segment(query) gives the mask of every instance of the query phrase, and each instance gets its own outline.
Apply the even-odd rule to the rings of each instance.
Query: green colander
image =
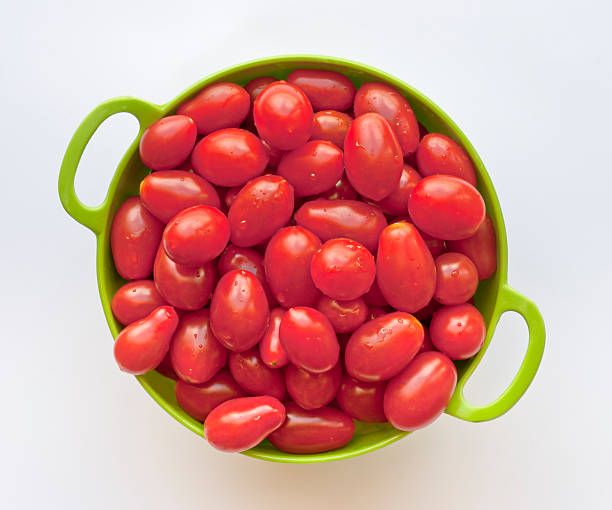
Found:
[[[410,102],[418,119],[429,131],[443,133],[458,141],[466,150],[474,163],[478,177],[478,186],[496,230],[498,265],[496,273],[490,278],[480,283],[475,301],[487,324],[487,333],[483,348],[474,358],[457,363],[459,378],[455,392],[446,411],[450,415],[473,422],[485,421],[501,416],[515,404],[527,389],[535,375],[543,354],[545,335],[544,323],[537,307],[507,284],[507,243],[504,222],[498,199],[488,173],[472,145],[452,120],[428,98],[397,78],[366,65],[333,57],[302,55],[288,55],[255,60],[217,72],[197,82],[164,105],[159,106],[133,97],[119,97],[103,102],[86,117],[74,134],[64,156],[59,177],[59,194],[63,206],[71,217],[94,232],[97,240],[97,277],[103,309],[114,338],[122,328],[111,312],[110,304],[113,294],[124,282],[114,268],[110,247],[110,228],[114,214],[125,199],[138,194],[140,181],[149,173],[140,160],[138,150],[139,140],[145,129],[158,119],[174,112],[178,105],[191,98],[204,86],[219,80],[245,84],[254,77],[269,75],[282,79],[296,68],[312,68],[338,71],[349,77],[358,88],[365,81],[382,81],[396,87]],[[464,387],[488,348],[500,316],[507,311],[515,311],[522,315],[528,325],[529,341],[525,356],[514,379],[498,399],[486,406],[472,406],[464,397]],[[77,198],[74,187],[75,174],[84,149],[95,132],[105,119],[120,112],[129,112],[139,120],[140,128],[137,136],[119,163],[103,202],[96,207],[86,206]],[[330,461],[360,455],[387,445],[405,436],[406,432],[398,431],[388,424],[370,424],[357,422],[354,438],[344,447],[320,454],[298,455],[278,451],[267,441],[244,453],[250,456],[271,461],[301,463]],[[198,435],[203,435],[203,426],[183,411],[178,405],[174,395],[174,382],[153,371],[137,378],[146,391],[173,417]]]

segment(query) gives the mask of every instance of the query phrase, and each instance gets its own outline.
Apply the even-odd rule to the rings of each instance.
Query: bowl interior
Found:
[[[358,88],[364,81],[382,81],[396,87],[409,101],[418,119],[429,131],[443,133],[458,141],[470,155],[475,166],[478,177],[478,186],[494,224],[497,236],[498,268],[495,275],[480,284],[475,300],[488,325],[491,320],[501,284],[505,282],[506,268],[506,242],[504,224],[496,194],[485,168],[471,144],[451,119],[438,107],[422,94],[403,82],[392,76],[368,66],[335,58],[314,56],[289,56],[269,58],[243,64],[215,73],[193,85],[163,107],[163,116],[173,113],[179,104],[193,96],[205,85],[220,80],[233,82],[243,85],[253,78],[265,75],[270,75],[280,79],[285,78],[292,70],[300,68],[314,68],[338,71],[349,77]],[[107,321],[115,338],[122,327],[114,318],[110,309],[110,302],[115,291],[124,283],[115,270],[110,249],[110,226],[114,215],[120,205],[128,198],[138,194],[139,183],[149,172],[139,160],[137,139],[129,148],[118,168],[111,186],[109,215],[104,229],[98,238],[98,279],[101,298]],[[329,452],[311,455],[293,455],[278,451],[267,441],[244,453],[262,459],[286,462],[308,462],[334,460],[358,455],[384,446],[406,435],[387,424],[371,424],[356,422],[356,432],[351,442],[342,448]],[[174,382],[153,371],[137,378],[156,401],[181,423],[200,435],[204,434],[202,424],[188,415],[178,406],[174,394]],[[478,363],[490,341],[492,332],[488,333],[482,352],[473,359],[457,363],[460,379],[470,364]]]

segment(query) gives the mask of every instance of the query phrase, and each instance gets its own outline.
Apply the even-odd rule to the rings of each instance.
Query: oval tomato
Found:
[[[213,332],[219,341],[228,349],[239,352],[255,346],[267,328],[269,315],[268,303],[261,283],[257,277],[248,271],[240,270],[233,270],[222,276],[217,285],[213,294],[210,310],[210,319]]]
[[[316,304],[316,308],[328,318],[336,333],[346,333],[354,331],[365,321],[368,316],[368,307],[365,302],[361,297],[351,300],[336,300],[326,296],[321,296]]]
[[[450,241],[446,243],[450,251],[462,253],[466,255],[477,267],[479,279],[482,280],[489,278],[494,274],[497,268],[496,243],[495,228],[489,216],[485,216],[485,219],[481,225],[471,237],[462,240]]]
[[[431,341],[436,348],[452,359],[459,360],[467,359],[475,355],[482,347],[486,334],[486,327],[485,322],[481,314],[473,305],[468,303],[454,306],[443,306],[433,314],[430,329]]]
[[[346,374],[343,378],[337,396],[337,401],[341,409],[354,418],[361,421],[375,423],[387,422],[383,408],[383,400],[387,382],[376,383],[366,382],[355,379]]]
[[[255,100],[264,89],[270,84],[279,80],[271,76],[262,76],[253,79],[246,84],[244,88],[249,94],[251,101],[255,101]]]
[[[247,247],[254,246],[270,238],[276,231],[287,223],[291,217],[294,205],[294,193],[293,188],[284,178],[274,175],[264,175],[248,182],[237,195],[230,208],[228,215],[231,231],[231,240],[236,246]]]
[[[279,333],[280,323],[286,310],[283,308],[275,308],[270,311],[270,315],[268,327],[259,342],[259,351],[262,361],[271,368],[279,368],[288,364],[289,360],[288,356],[280,341]]]
[[[268,367],[261,359],[256,348],[252,348],[243,352],[235,352],[230,355],[229,362],[229,366],[230,372],[235,381],[247,392],[254,395],[268,395],[281,400],[285,397],[285,381],[282,372]]]
[[[443,354],[438,352],[425,352],[420,354],[399,374],[389,382],[385,391],[384,402],[384,412],[389,422],[397,429],[407,431],[413,431],[428,425],[438,418],[447,407],[456,385],[457,377],[457,371],[451,360]]]
[[[121,324],[126,325],[141,319],[148,315],[156,308],[167,304],[156,288],[155,283],[151,280],[139,280],[126,283],[116,291],[111,301],[111,309],[115,317]]]
[[[344,111],[352,105],[355,94],[355,87],[348,77],[340,73],[333,71],[313,69],[299,69],[291,72],[286,80],[293,84],[303,91],[309,99],[312,105],[313,111],[326,110],[328,109]]]
[[[196,125],[190,117],[183,115],[175,115],[162,118],[155,122],[145,130],[141,138],[139,148],[140,156],[144,165],[154,170],[169,170],[184,162],[189,156],[195,144],[197,133]]]
[[[331,402],[335,397],[338,391],[342,377],[342,366],[338,362],[333,368],[328,371],[315,374],[307,371],[290,363],[285,370],[285,379],[288,393],[295,402],[302,408],[308,410],[320,408]]]
[[[414,357],[420,348],[424,337],[423,328],[419,321],[409,314],[402,312],[394,312],[365,323],[353,333],[347,345],[345,355],[345,364],[347,372],[354,378],[367,382],[378,382],[386,380],[398,374]]]
[[[465,180],[475,187],[477,182],[474,167],[468,155],[460,145],[449,137],[439,133],[430,133],[423,137],[419,145],[416,155],[417,164],[419,171],[424,177],[437,174],[442,174],[451,175]]]
[[[460,253],[452,252],[442,254],[435,259],[436,268],[436,289],[433,297],[439,302],[446,305],[455,305],[467,302],[475,293],[478,286],[478,272],[476,267],[468,257]]]
[[[358,195],[347,179],[346,175],[343,175],[336,183],[333,187],[328,190],[317,195],[317,198],[325,199],[330,200],[351,200],[355,201],[358,197]]]
[[[356,118],[352,123],[346,135],[344,146],[344,161],[346,169],[346,174],[351,184],[359,194],[372,200],[380,200],[392,193],[399,185],[403,166],[402,151],[397,139],[391,127],[385,118],[377,113],[367,113]]]
[[[204,205],[219,208],[220,204],[219,195],[213,186],[203,178],[191,172],[179,170],[169,170],[150,173],[140,184],[140,197],[144,206],[158,219],[163,223],[167,223],[177,214],[183,210],[196,205]]]
[[[163,230],[163,226],[143,205],[138,197],[132,197],[125,201],[119,208],[113,219],[111,230],[111,249],[116,270],[124,280],[134,280],[147,278],[152,273],[156,252],[160,243]]]
[[[436,271],[433,257],[414,226],[408,223],[402,222],[389,225],[381,234],[377,257],[377,282],[382,294],[388,303],[398,310],[412,313],[419,310],[428,304],[434,294],[436,282]]]
[[[314,113],[313,127],[311,137],[312,140],[325,140],[332,143],[341,149],[344,147],[344,141],[349,128],[353,120],[351,116],[342,112],[331,110],[325,110]]]
[[[392,215],[406,215],[408,212],[408,197],[418,182],[422,179],[418,172],[405,163],[398,186],[391,194],[379,201],[374,203],[386,213]]]
[[[485,218],[485,206],[484,201],[477,189],[463,179],[447,175],[434,175],[425,178],[418,182],[411,193],[408,203],[409,214],[415,225],[421,230],[438,239],[447,240],[454,240],[465,239],[475,234]]]
[[[198,142],[192,153],[191,159],[194,171],[217,186],[235,186],[242,185],[251,179],[262,174],[266,168],[269,160],[269,154],[261,140],[252,133],[243,129],[229,128],[213,132]]]
[[[218,82],[207,86],[192,99],[178,107],[177,113],[191,117],[196,122],[198,134],[206,135],[220,129],[226,128],[237,127],[245,120],[250,108],[250,98],[248,92],[243,88],[235,83],[223,82]]]

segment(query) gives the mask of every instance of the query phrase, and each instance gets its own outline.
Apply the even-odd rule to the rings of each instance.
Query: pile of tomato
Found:
[[[444,411],[455,389],[457,373],[453,360],[469,359],[479,351],[485,338],[485,320],[471,302],[480,280],[490,277],[496,270],[495,232],[476,184],[476,175],[470,157],[454,140],[442,134],[430,133],[418,122],[409,103],[397,90],[384,83],[363,83],[358,90],[346,76],[332,71],[296,69],[285,81],[264,75],[243,86],[226,82],[213,83],[178,108],[176,114],[158,120],[145,131],[140,142],[140,159],[151,171],[140,184],[140,194],[122,203],[112,223],[111,246],[116,270],[128,282],[113,295],[112,311],[125,327],[117,337],[114,353],[121,370],[138,375],[155,369],[176,381],[176,399],[185,412],[204,423],[204,435],[213,447],[231,452],[247,450],[267,438],[278,449],[293,453],[316,453],[340,447],[352,440],[354,420],[389,423],[407,432],[428,425]]]

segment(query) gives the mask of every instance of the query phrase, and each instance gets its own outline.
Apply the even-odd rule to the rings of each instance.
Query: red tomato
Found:
[[[174,115],[160,119],[147,128],[141,137],[139,149],[141,159],[144,165],[154,170],[169,170],[184,162],[189,156],[195,144],[197,132],[193,119],[184,115]]]
[[[353,300],[368,292],[373,284],[376,273],[376,263],[374,257],[364,246],[348,238],[337,238],[325,242],[315,253],[311,262],[311,275],[316,287],[332,299],[347,300]]]
[[[273,169],[277,168],[283,155],[285,152],[276,148],[272,147],[264,140],[262,140],[262,143],[268,152],[269,156],[268,167]]]
[[[327,318],[317,310],[307,307],[292,307],[285,313],[280,323],[279,334],[281,343],[291,362],[299,367],[314,373],[320,373],[330,370],[339,360],[339,345],[333,327]]]
[[[485,205],[482,197],[477,189],[463,179],[447,175],[434,175],[425,178],[418,182],[411,194],[408,202],[409,214],[415,225],[421,230],[438,239],[447,240],[454,240],[465,239],[475,234],[485,218]]]
[[[389,195],[381,200],[374,203],[386,213],[392,215],[406,215],[408,211],[408,199],[409,195],[421,178],[417,171],[405,163],[398,187]]]
[[[196,205],[204,205],[219,208],[220,204],[219,196],[214,187],[203,178],[188,171],[174,170],[152,172],[140,184],[140,197],[144,206],[158,219],[164,223],[168,223],[176,214],[183,210]]]
[[[250,108],[250,98],[248,92],[237,84],[226,82],[218,82],[207,86],[195,97],[178,107],[177,113],[189,116],[195,121],[198,133],[206,135],[220,129],[237,127],[245,120]]]
[[[285,379],[288,393],[295,402],[302,408],[308,410],[320,408],[330,403],[335,397],[338,391],[342,377],[342,368],[341,363],[337,363],[331,370],[325,372],[314,374],[307,371],[290,363],[285,370]]]
[[[373,284],[371,288],[367,293],[362,296],[364,300],[368,306],[383,307],[387,307],[388,304],[381,292],[376,279],[375,279]]]
[[[139,280],[127,283],[118,289],[113,296],[111,303],[111,307],[113,314],[121,324],[127,325],[148,315],[156,308],[167,304],[158,291],[153,280]]]
[[[285,420],[286,414],[285,408],[281,402],[275,398],[268,396],[256,396],[237,398],[223,402],[209,413],[204,422],[204,436],[213,447],[224,452],[238,452],[247,450],[257,445],[271,433],[282,425]]]
[[[248,182],[237,195],[232,204],[228,214],[231,230],[231,241],[238,246],[247,247],[256,245],[270,238],[276,231],[287,223],[291,217],[294,205],[294,193],[293,188],[284,178],[274,175],[264,175]]]
[[[175,380],[175,381],[179,379],[172,366],[169,354],[169,351],[160,363],[155,369],[159,373],[165,377]]]
[[[475,293],[478,286],[478,272],[476,267],[468,257],[460,253],[452,252],[442,254],[435,259],[436,268],[436,287],[434,298],[439,302],[446,305],[454,305],[467,302]]]
[[[284,154],[278,166],[277,173],[287,179],[294,188],[296,197],[314,195],[333,188],[344,173],[343,152],[331,142],[320,140],[312,140],[294,150]]]
[[[420,348],[424,337],[423,328],[419,321],[409,314],[402,312],[394,312],[365,323],[353,333],[347,345],[345,355],[345,364],[347,372],[354,378],[367,382],[378,382],[386,380],[398,374],[414,357]]]
[[[358,197],[358,195],[347,179],[346,175],[343,175],[336,183],[333,187],[326,191],[317,195],[317,198],[325,199],[330,200],[350,200],[355,201]]]
[[[235,186],[242,185],[251,179],[262,174],[266,168],[269,160],[269,154],[262,142],[252,133],[243,129],[227,128],[210,134],[198,142],[192,153],[191,159],[194,171],[217,186]]]
[[[495,273],[497,266],[495,229],[489,216],[485,216],[485,219],[474,235],[466,239],[455,241],[448,241],[447,246],[450,251],[463,253],[471,259],[477,268],[480,280],[487,279]]]
[[[298,454],[308,454],[324,452],[342,447],[350,441],[353,435],[355,426],[353,420],[345,413],[337,409],[325,407],[314,410],[305,410],[293,403],[289,403],[286,410],[287,414],[284,424],[267,438],[278,450]]]
[[[405,157],[416,150],[419,143],[419,127],[415,116],[409,103],[396,89],[386,84],[369,82],[362,84],[355,97],[354,111],[357,117],[368,112],[375,112],[382,115],[392,127]]]
[[[160,243],[163,230],[163,226],[143,205],[138,197],[132,197],[124,202],[119,208],[114,217],[111,229],[111,248],[114,262],[118,273],[124,280],[134,280],[147,278],[151,274],[156,252]]]
[[[381,210],[375,206],[354,200],[333,200],[317,199],[306,203],[295,213],[296,224],[313,232],[324,242],[333,238],[346,237],[352,239],[364,245],[372,253],[376,251],[380,234],[387,225],[387,221]]]
[[[216,275],[214,265],[209,263],[194,267],[177,264],[168,257],[161,246],[155,259],[154,278],[157,289],[166,301],[177,308],[185,310],[196,310],[203,307],[209,300],[216,281]]]
[[[268,327],[259,342],[259,350],[262,361],[268,366],[275,369],[285,366],[290,362],[287,354],[280,341],[279,333],[280,323],[283,316],[286,311],[284,308],[275,308],[270,311],[270,315]]]
[[[369,310],[366,320],[369,321],[376,319],[388,313],[384,308],[374,307],[370,307]]]
[[[343,378],[337,396],[337,401],[341,409],[354,418],[363,422],[381,423],[387,421],[383,409],[383,400],[386,386],[386,382],[375,383],[359,381],[346,374]]]
[[[279,80],[271,76],[262,76],[253,79],[246,84],[244,88],[249,94],[252,101],[254,101],[265,88],[270,84]]]
[[[269,367],[262,361],[257,348],[254,347],[243,352],[234,352],[230,355],[229,362],[229,366],[230,372],[235,381],[248,393],[255,395],[268,395],[282,400],[285,395],[285,381],[282,372]]]
[[[437,239],[422,231],[415,227],[421,237],[427,246],[429,250],[434,258],[438,256],[445,251],[446,248],[445,241]],[[395,219],[390,223],[398,223],[403,222],[412,223],[411,219],[407,216],[406,216]]]
[[[474,186],[477,184],[477,180],[474,167],[468,155],[460,145],[447,136],[437,133],[430,133],[425,136],[420,143],[416,155],[416,159],[419,172],[425,177],[437,174],[442,174],[451,175],[465,180]]]
[[[436,271],[433,257],[414,226],[408,223],[400,222],[388,226],[381,234],[377,257],[377,282],[380,289],[387,302],[396,309],[410,313],[415,312],[427,305],[433,296],[436,282]]]
[[[314,118],[311,139],[316,140],[325,140],[330,142],[342,149],[344,146],[344,141],[349,128],[353,120],[351,116],[342,112],[331,110],[320,111],[314,114]]]
[[[313,120],[313,112],[311,104],[306,95],[298,88],[291,84],[284,81],[279,81],[267,86],[259,95],[254,103],[253,110],[254,119],[259,135],[273,147],[282,150],[293,150],[306,142],[311,135]]]
[[[204,383],[213,377],[227,363],[228,353],[215,337],[210,327],[210,311],[206,309],[185,314],[180,320],[179,325],[174,335],[170,349],[170,355],[173,368],[178,376],[186,382],[195,383]]]
[[[300,88],[306,95],[310,101],[314,111],[326,110],[330,109],[343,111],[352,105],[355,94],[355,87],[348,77],[338,72],[324,70],[308,69],[299,69],[291,72],[286,80]]]
[[[486,327],[484,319],[478,310],[472,305],[467,303],[453,306],[443,306],[433,314],[430,326],[430,334],[433,345],[440,351],[452,359],[459,360],[467,359],[475,355],[482,347],[486,334]]]
[[[398,187],[402,173],[403,164],[402,151],[397,139],[391,127],[385,118],[377,113],[367,113],[356,118],[352,123],[346,135],[344,146],[344,162],[348,179],[357,192],[363,196],[372,200],[380,200],[389,195]]]
[[[227,211],[228,211],[235,198],[242,188],[242,186],[236,186],[228,189],[225,193],[223,203]]]
[[[141,375],[157,367],[161,362],[168,351],[172,337],[177,327],[179,320],[176,311],[170,306],[160,306],[144,318],[125,327],[117,336],[114,347],[114,356],[121,370],[134,375]]]
[[[216,258],[224,249],[229,241],[230,231],[228,219],[219,209],[204,205],[197,205],[184,210],[178,214],[169,222],[164,231],[162,241],[164,249],[169,257],[177,263],[192,266],[202,265]]]
[[[436,350],[431,340],[431,335],[430,337],[429,331],[427,327],[424,327],[424,338],[423,343],[417,354],[419,354],[423,352],[431,351],[435,351]]]
[[[213,409],[222,403],[229,400],[246,396],[246,394],[234,380],[226,370],[222,369],[205,383],[197,384],[190,384],[178,379],[175,388],[175,393],[178,404],[184,411],[195,419],[202,422]]]
[[[438,418],[446,408],[455,389],[457,378],[457,371],[451,360],[443,354],[438,352],[426,352],[419,355],[398,375],[388,382],[384,397],[384,411],[388,420],[395,428],[406,431],[413,431],[428,425]]]
[[[431,301],[425,306],[412,314],[420,321],[426,321],[430,319],[435,311],[440,308],[441,305],[435,299],[431,299]]]
[[[238,352],[244,351],[256,345],[268,326],[269,310],[268,303],[261,283],[257,277],[248,271],[240,270],[233,270],[222,276],[217,285],[213,294],[210,308],[211,312],[210,318],[213,332],[222,344],[230,350]]]
[[[321,296],[317,302],[316,308],[328,318],[334,329],[338,333],[344,333],[351,332],[358,328],[366,319],[368,315],[368,307],[365,302],[361,297],[351,300],[338,301],[327,296]]]

